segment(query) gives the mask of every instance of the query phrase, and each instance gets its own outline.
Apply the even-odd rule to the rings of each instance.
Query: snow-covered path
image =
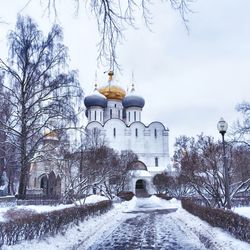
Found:
[[[233,249],[249,249],[249,244],[237,240],[221,230],[217,228],[211,231],[212,227],[198,218],[191,215],[181,208],[179,203],[173,202],[175,203],[164,201],[154,196],[155,197],[137,199],[134,206],[124,212],[124,220],[120,220],[120,224],[116,224],[116,225],[103,232],[101,232],[99,238],[95,238],[92,245],[78,245],[77,249],[100,250],[105,249],[113,249],[117,250],[128,249],[167,249],[171,250],[178,249],[193,250],[212,249],[216,250]]]
[[[187,249],[204,249],[203,245],[198,238],[194,241],[194,237],[189,238],[190,234],[182,230],[179,226],[171,217],[167,216],[168,212],[166,210],[163,212],[155,211],[147,213],[144,213],[133,218],[128,219],[121,224],[113,231],[109,234],[111,232],[107,232],[92,246],[88,249],[94,250],[111,249]]]
[[[126,212],[135,215],[131,218],[127,219],[116,228],[104,233],[89,249],[91,250],[112,249],[186,249],[184,250],[192,249],[206,249],[199,239],[195,234],[188,231],[184,231],[176,222],[176,219],[171,218],[171,213],[175,212],[178,208],[167,208],[159,206],[159,204],[154,203],[149,199],[142,198],[137,200],[135,208],[131,211]],[[85,249],[84,245],[82,249]]]

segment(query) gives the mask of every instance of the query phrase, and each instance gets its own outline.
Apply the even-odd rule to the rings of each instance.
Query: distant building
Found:
[[[64,192],[66,183],[62,179],[61,171],[58,164],[57,164],[60,159],[60,154],[59,156],[58,150],[59,140],[56,132],[52,131],[46,133],[44,139],[38,154],[35,156],[35,160],[31,163],[30,170],[29,183],[27,193],[30,197],[36,197],[38,196],[50,198],[60,198],[62,193]]]

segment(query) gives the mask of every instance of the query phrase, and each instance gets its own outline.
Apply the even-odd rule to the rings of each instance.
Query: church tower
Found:
[[[86,115],[88,119],[88,122],[96,121],[101,123],[102,125],[104,122],[104,110],[107,106],[107,98],[103,95],[97,90],[97,86],[95,83],[95,88],[92,94],[91,94],[84,99],[84,103],[87,109],[86,110]]]
[[[145,102],[144,98],[143,98],[136,93],[134,86],[134,84],[132,84],[132,88],[130,92],[126,96],[123,100],[122,103],[124,107],[126,116],[125,117],[125,122],[128,126],[129,125],[134,122],[138,122],[137,121],[141,122],[141,111],[145,104]]]
[[[109,75],[108,83],[102,87],[99,88],[99,92],[107,98],[107,108],[105,108],[104,113],[104,123],[110,119],[112,119],[117,118],[122,120],[123,118],[123,110],[122,101],[126,94],[125,90],[116,84],[115,83],[113,79],[113,75],[114,75],[113,71],[111,71],[107,74]]]
[[[104,135],[108,146],[120,152],[131,150],[138,156],[138,161],[133,163],[130,168],[126,182],[126,190],[136,193],[142,189],[149,194],[156,193],[153,183],[153,178],[156,174],[169,171],[170,167],[168,134],[169,130],[160,121],[154,121],[147,125],[142,122],[141,114],[145,104],[144,98],[138,94],[133,83],[131,90],[127,92],[115,82],[113,78],[114,74],[112,70],[108,74],[109,78],[107,82],[97,89],[97,86],[91,95],[85,97],[86,114],[88,118],[88,123],[86,126],[86,131],[92,131],[99,130],[102,135]]]

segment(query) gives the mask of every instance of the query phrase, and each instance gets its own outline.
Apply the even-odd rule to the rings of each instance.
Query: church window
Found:
[[[138,137],[138,129],[136,127],[135,132],[135,136]]]
[[[130,121],[130,111],[128,114],[129,118],[129,123]]]
[[[134,121],[136,121],[136,111],[134,111]]]
[[[98,119],[97,118],[97,112],[95,110],[94,116],[94,120]]]
[[[157,129],[154,129],[154,135],[156,139],[157,137]]]
[[[91,109],[89,112],[89,118],[91,121]]]
[[[100,122],[102,122],[102,112],[100,112]]]
[[[110,109],[110,118],[112,118],[112,109]]]
[[[158,157],[155,157],[155,166],[158,167]]]
[[[113,131],[113,136],[116,137],[116,128],[114,128]]]
[[[116,109],[116,104],[114,106]]]

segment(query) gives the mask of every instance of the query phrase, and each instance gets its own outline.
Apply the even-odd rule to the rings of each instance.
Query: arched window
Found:
[[[120,110],[118,110],[118,118],[122,118],[120,116]]]
[[[91,110],[89,110],[89,118],[91,121]]]
[[[94,120],[98,119],[97,118],[97,112],[95,110],[94,115]]]
[[[110,109],[110,118],[112,118],[112,109]]]
[[[136,121],[136,111],[134,111],[134,121]]]
[[[129,120],[130,123],[130,112],[128,112]]]
[[[116,137],[116,128],[114,128],[113,131],[113,136]]]
[[[40,181],[40,188],[44,190],[43,191],[44,195],[48,195],[48,179],[46,175],[43,175]]]
[[[138,137],[138,129],[136,127],[135,132],[135,136]]]
[[[154,129],[154,135],[156,139],[157,137],[157,129]]]
[[[158,157],[155,157],[155,166],[158,167]]]

